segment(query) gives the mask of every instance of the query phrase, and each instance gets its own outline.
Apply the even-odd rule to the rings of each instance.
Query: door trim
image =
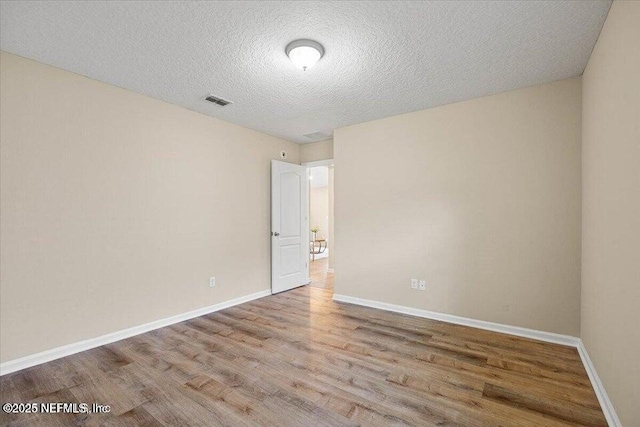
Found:
[[[334,159],[325,159],[327,160],[322,160],[307,162],[302,162],[301,164],[302,166],[306,166],[307,168],[321,166],[330,166],[335,164]]]

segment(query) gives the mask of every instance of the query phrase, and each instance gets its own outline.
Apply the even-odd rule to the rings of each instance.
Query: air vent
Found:
[[[303,136],[311,140],[317,141],[322,140],[329,139],[330,135],[326,133],[319,131],[316,131],[305,134],[303,134]]]
[[[212,95],[208,95],[205,99],[205,100],[218,105],[221,106],[225,106],[232,103],[233,102]]]

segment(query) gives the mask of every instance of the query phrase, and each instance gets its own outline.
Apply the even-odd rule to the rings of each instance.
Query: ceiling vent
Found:
[[[232,104],[232,102],[212,95],[208,95],[205,99],[205,100],[218,105],[221,106],[225,106],[231,104]]]
[[[324,132],[318,131],[307,133],[302,135],[311,140],[316,141],[325,140],[330,138],[330,135]]]

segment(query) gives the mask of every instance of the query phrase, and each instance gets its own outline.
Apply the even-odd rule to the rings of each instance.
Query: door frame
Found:
[[[310,187],[310,183],[309,177],[310,173],[309,169],[313,167],[326,166],[335,166],[335,162],[333,158],[328,159],[306,162],[301,162],[301,165],[306,167],[307,171],[307,182]],[[310,263],[307,272],[309,275],[308,282],[311,283],[310,272]],[[308,217],[308,221],[310,221],[310,206],[307,207]],[[308,241],[307,243],[307,247],[310,247],[310,238],[308,232],[307,237]],[[333,216],[334,228],[335,226],[335,213]],[[334,272],[332,268],[327,270],[332,273]],[[334,195],[335,193],[335,176],[334,178]],[[310,188],[309,189],[309,195],[310,193]],[[310,204],[310,197],[309,202]]]
[[[301,165],[307,167],[307,169],[313,167],[324,166],[328,166],[335,165],[334,159],[325,159],[327,160],[322,160],[307,162],[302,162]]]

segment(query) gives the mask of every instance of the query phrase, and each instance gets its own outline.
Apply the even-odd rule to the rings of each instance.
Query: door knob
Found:
[[[281,234],[279,232],[275,232],[274,235],[274,236],[278,236]]]

